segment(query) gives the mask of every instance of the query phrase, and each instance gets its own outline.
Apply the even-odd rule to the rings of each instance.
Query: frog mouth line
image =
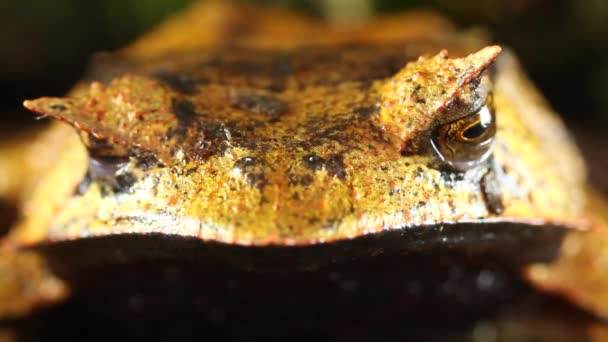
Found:
[[[523,223],[507,222],[503,220],[492,220],[492,222],[447,224],[433,225],[394,230],[326,243],[319,243],[288,246],[271,244],[249,245],[242,245],[232,242],[202,241],[194,236],[173,235],[156,232],[139,233],[133,232],[122,234],[83,238],[74,240],[48,241],[43,244],[27,247],[36,250],[40,250],[54,258],[67,259],[62,262],[89,264],[110,264],[116,262],[123,263],[127,260],[150,260],[168,258],[185,258],[218,257],[219,253],[228,252],[222,262],[235,263],[250,269],[273,269],[285,267],[292,269],[310,269],[311,265],[315,267],[385,254],[435,254],[445,252],[464,252],[468,255],[483,255],[507,262],[516,268],[534,262],[545,262],[553,260],[557,256],[561,240],[569,229],[559,225],[544,224],[537,226],[541,222]],[[77,261],[71,257],[73,249],[77,249],[80,256]],[[518,250],[517,255],[513,255],[512,250]]]
[[[413,231],[423,232],[427,230],[436,230],[440,233],[444,231],[457,233],[460,226],[469,227],[465,229],[478,229],[483,232],[484,226],[495,227],[499,230],[504,229],[507,235],[509,226],[525,227],[525,231],[532,236],[537,232],[554,229],[561,231],[578,230],[588,230],[592,224],[587,220],[582,219],[562,220],[555,220],[543,218],[502,217],[492,217],[480,219],[461,219],[456,221],[432,222],[424,222],[414,226],[386,227],[374,230],[369,230],[358,236],[343,236],[337,235],[330,239],[293,240],[288,238],[284,239],[274,239],[253,241],[249,239],[240,240],[221,232],[223,228],[212,223],[206,224],[190,219],[176,218],[170,215],[156,214],[122,216],[114,219],[114,229],[96,232],[90,231],[83,231],[77,236],[64,235],[66,226],[79,225],[79,221],[71,221],[62,226],[56,226],[50,229],[50,234],[46,241],[41,243],[32,243],[26,248],[35,248],[39,245],[49,244],[53,245],[68,242],[78,243],[81,239],[102,239],[107,237],[130,236],[140,236],[157,235],[169,240],[173,238],[178,239],[182,238],[195,240],[201,243],[210,243],[231,246],[253,247],[260,248],[270,247],[283,248],[300,248],[337,243],[344,243],[366,237],[371,238],[385,234],[418,234]],[[420,243],[424,244],[424,239],[420,239]],[[445,238],[439,234],[438,239]]]

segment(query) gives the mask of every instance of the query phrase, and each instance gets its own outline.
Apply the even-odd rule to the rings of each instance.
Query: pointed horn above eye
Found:
[[[469,55],[463,58],[455,59],[454,62],[456,66],[461,65],[466,68],[458,82],[458,86],[462,86],[482,74],[497,58],[502,50],[501,46],[492,46],[486,47],[475,53]]]
[[[113,81],[107,86],[94,82],[90,84],[88,90],[79,92],[78,96],[62,98],[45,97],[24,102],[24,106],[30,110],[68,123],[82,133],[86,133],[96,139],[84,139],[84,143],[91,149],[90,142],[97,139],[114,146],[121,152],[136,149],[150,153],[167,166],[184,162],[177,152],[184,147],[191,147],[192,155],[187,156],[192,159],[198,157],[198,151],[193,146],[205,139],[204,132],[195,130],[181,129],[180,110],[196,119],[196,109],[193,103],[183,102],[190,106],[176,107],[174,98],[178,97],[165,87],[154,80],[142,76],[126,75]]]
[[[76,103],[74,99],[67,98],[45,97],[33,100],[27,100],[23,102],[24,107],[31,111],[45,116],[49,116],[68,123],[79,130],[96,135],[103,135],[102,133],[94,129],[95,127],[91,124],[92,118],[86,118],[92,114],[83,114],[79,109],[79,103]]]
[[[432,57],[422,57],[417,61],[409,63],[398,73],[386,82],[382,91],[381,115],[379,117],[379,123],[395,139],[395,143],[403,148],[403,144],[430,130],[438,121],[447,119],[446,110],[458,96],[466,101],[473,101],[475,96],[468,96],[467,92],[471,92],[471,87],[466,87],[482,76],[487,69],[496,59],[502,50],[499,46],[489,46],[467,56],[459,58],[449,58],[448,52],[444,50]]]

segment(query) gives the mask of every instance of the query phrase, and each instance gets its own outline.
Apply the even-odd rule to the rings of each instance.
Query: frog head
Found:
[[[486,161],[490,157],[496,130],[496,122],[491,93],[491,82],[487,69],[495,61],[501,50],[499,46],[491,46],[464,58],[449,59],[447,51],[443,50],[433,57],[422,57],[416,62],[409,64],[390,80],[383,89],[382,108],[378,121],[385,129],[390,137],[396,142],[404,155],[425,154],[433,152],[444,165],[458,171],[465,171]]]
[[[385,131],[387,138],[395,141],[403,155],[434,154],[443,164],[457,171],[464,171],[486,161],[491,154],[496,127],[490,93],[491,85],[487,70],[500,53],[500,46],[491,46],[465,58],[449,59],[446,49],[432,57],[424,56],[409,64],[393,77],[383,82],[381,89],[380,114],[372,118]],[[153,159],[163,165],[185,164],[192,161],[203,162],[217,143],[213,142],[206,124],[196,124],[202,120],[193,100],[175,95],[156,85],[153,80],[134,77],[124,77],[117,80],[109,87],[93,82],[86,96],[74,98],[45,98],[24,103],[30,109],[72,124],[78,130],[91,158],[90,169],[93,176],[111,174],[124,165],[129,157]]]
[[[563,138],[561,123],[532,105],[536,101],[513,93],[516,67],[505,68],[492,83],[488,70],[502,49],[491,45],[465,57],[450,58],[446,51],[402,64],[397,71],[372,65],[366,69],[369,47],[352,52],[325,48],[326,57],[312,60],[307,50],[270,54],[237,52],[214,57],[187,54],[182,60],[142,62],[144,66],[116,77],[109,83],[83,83],[67,98],[44,98],[24,103],[29,109],[69,123],[78,130],[89,154],[88,181],[53,220],[48,235],[60,240],[82,236],[114,235],[129,232],[173,234],[242,245],[309,244],[352,238],[372,233],[422,227],[475,222],[544,222],[546,217],[563,222],[580,211],[580,201],[564,198],[565,189],[581,182],[578,158],[554,156],[547,152],[554,146],[563,146],[564,156],[572,156],[572,146]],[[361,70],[347,70],[346,56],[359,63]],[[549,117],[540,128],[538,116]],[[74,173],[74,178],[82,178],[84,170]],[[258,54],[264,58],[251,60]]]

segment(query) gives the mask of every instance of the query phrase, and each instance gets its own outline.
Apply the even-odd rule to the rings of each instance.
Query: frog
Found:
[[[365,286],[366,280],[342,280],[349,263],[400,256],[404,260],[394,272],[419,274],[406,279],[415,292],[438,283],[445,293],[453,273],[471,274],[476,286],[462,290],[470,277],[464,275],[449,298],[479,296],[481,302],[497,300],[503,274],[512,274],[542,291],[561,295],[589,312],[606,317],[606,300],[595,301],[605,283],[599,265],[581,267],[588,259],[598,260],[607,237],[602,198],[586,186],[584,161],[562,122],[527,78],[512,51],[491,43],[481,34],[460,31],[441,16],[427,12],[412,12],[384,17],[359,27],[335,28],[319,20],[279,10],[250,8],[215,2],[199,2],[122,50],[96,55],[84,77],[65,97],[45,97],[23,102],[28,110],[56,121],[12,163],[39,162],[28,176],[16,177],[19,167],[1,169],[7,179],[20,179],[11,191],[18,194],[19,219],[1,243],[9,274],[17,274],[34,288],[30,297],[20,296],[21,286],[5,286],[0,293],[19,300],[0,311],[24,316],[44,305],[89,295],[105,301],[115,279],[137,288],[145,269],[165,286],[179,284],[193,292],[211,280],[189,279],[190,274],[223,263],[262,278],[289,270],[299,284],[323,269],[346,292]],[[133,273],[133,279],[104,276],[98,271],[113,267],[121,269],[118,274]],[[438,268],[438,272],[420,270],[417,264]],[[419,307],[408,307],[407,312],[419,314]],[[156,291],[141,301],[149,304]],[[488,298],[480,293],[487,284]],[[189,271],[176,270],[184,263]]]

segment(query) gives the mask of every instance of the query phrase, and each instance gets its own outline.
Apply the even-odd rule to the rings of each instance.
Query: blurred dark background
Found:
[[[280,0],[250,1],[245,2],[293,8],[316,15],[337,16],[346,8],[356,8],[367,15],[420,7],[432,8],[445,14],[462,27],[482,26],[488,28],[496,41],[510,46],[516,51],[532,78],[571,127],[588,160],[592,163],[592,177],[597,187],[608,191],[608,179],[602,172],[608,166],[605,131],[608,126],[608,11],[607,0],[400,0],[355,0],[329,1]],[[21,109],[22,99],[48,95],[62,95],[79,78],[91,54],[96,51],[115,49],[125,45],[172,13],[188,5],[193,0],[1,0],[0,6],[0,134],[5,136],[16,127],[26,127],[34,122],[33,115]]]

